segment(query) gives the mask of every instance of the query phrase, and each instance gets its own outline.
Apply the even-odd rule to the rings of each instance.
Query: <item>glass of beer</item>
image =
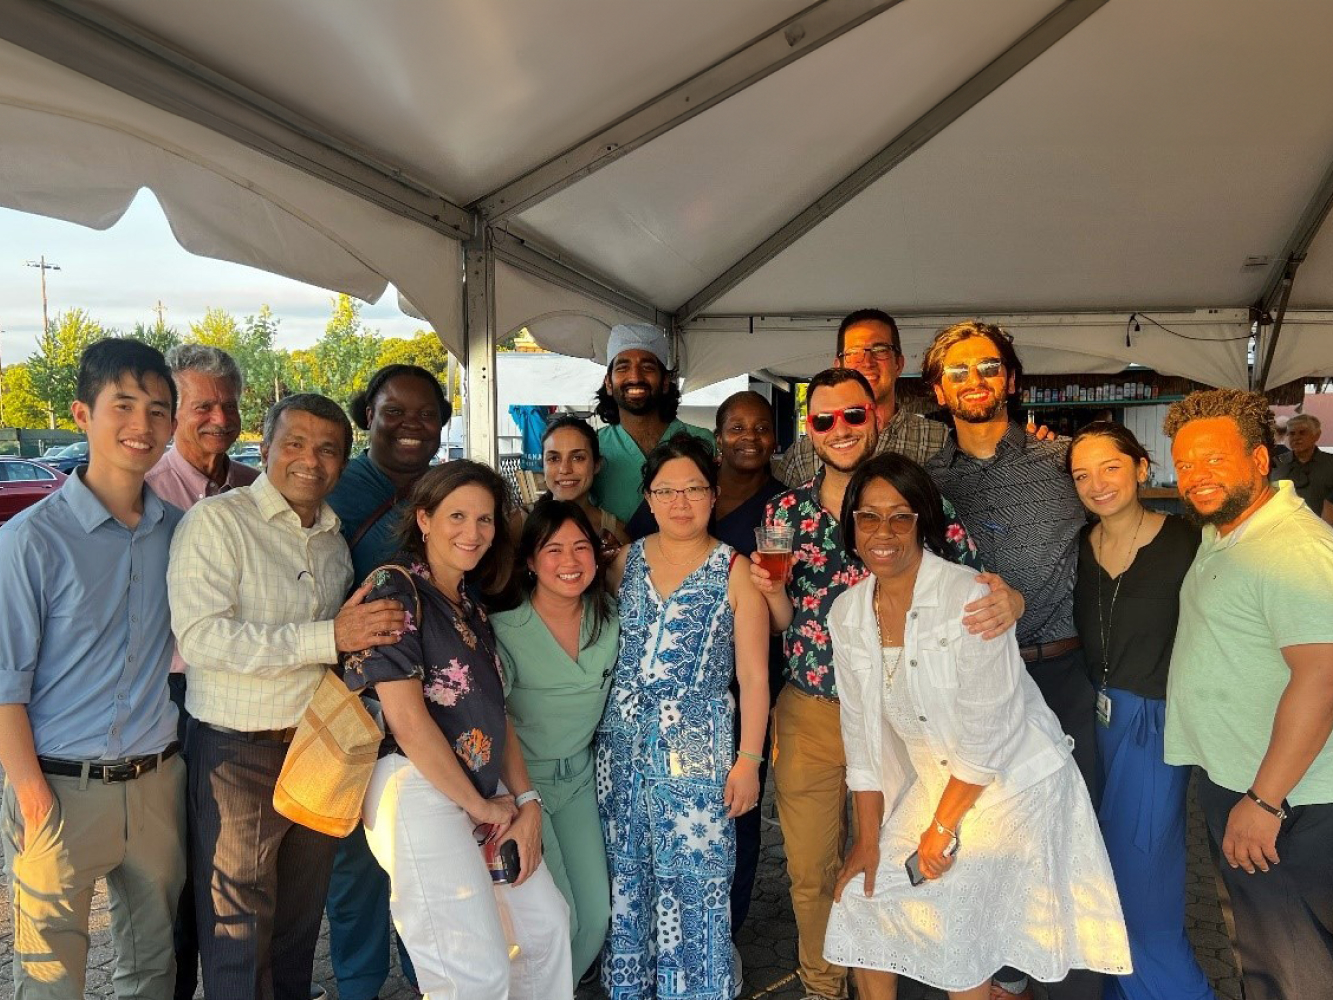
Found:
[[[790,525],[762,525],[755,528],[756,546],[760,567],[764,569],[774,581],[782,582],[786,580],[792,558],[794,531]]]

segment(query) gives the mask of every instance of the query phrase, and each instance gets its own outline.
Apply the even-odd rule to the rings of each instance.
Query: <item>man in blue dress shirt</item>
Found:
[[[165,585],[170,539],[182,514],[143,485],[145,475],[162,454],[173,432],[176,389],[160,352],[137,341],[105,338],[83,351],[72,415],[89,440],[89,466],[68,478],[60,490],[0,527],[0,579],[4,580],[6,626],[0,630],[0,763],[6,775],[0,831],[14,912],[14,983],[16,1000],[77,1000],[84,995],[90,906],[96,878],[107,878],[116,961],[115,994],[170,1000],[175,977],[172,923],[184,876],[184,767],[176,738],[177,712],[169,697],[167,678],[173,647]]]

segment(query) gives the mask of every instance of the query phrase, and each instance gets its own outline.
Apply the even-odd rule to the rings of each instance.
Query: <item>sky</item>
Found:
[[[103,232],[62,221],[0,208],[0,361],[7,365],[31,355],[41,326],[41,289],[39,269],[24,265],[43,256],[62,270],[46,272],[49,315],[81,307],[105,327],[129,330],[138,322],[153,323],[158,300],[165,306],[164,321],[182,334],[210,308],[221,308],[242,319],[267,303],[280,321],[276,345],[289,349],[310,346],[320,337],[332,311],[333,292],[241,265],[191,255],[177,244],[153,194],[144,189],[115,227]],[[364,324],[385,336],[410,337],[426,324],[399,311],[396,292],[391,285],[377,304],[363,305]]]

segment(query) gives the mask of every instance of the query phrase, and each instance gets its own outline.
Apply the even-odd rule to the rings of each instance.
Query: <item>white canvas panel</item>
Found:
[[[502,339],[525,327],[541,347],[569,357],[594,361],[599,365],[606,365],[605,351],[611,327],[620,322],[641,322],[597,300],[553,283],[502,262],[497,262],[495,277],[497,328]]]
[[[451,350],[461,350],[461,251],[454,241],[266,157],[223,136],[159,110],[14,46],[0,43],[0,204],[17,210],[52,216],[100,229],[114,225],[143,186],[153,190],[180,245],[195,254],[241,263],[370,301],[378,299],[389,281],[438,330]]]
[[[1322,310],[1333,309],[1333,226],[1326,220],[1309,249],[1306,260],[1298,268],[1293,285],[1289,308],[1304,310]],[[1330,162],[1333,163],[1333,150],[1330,150]]]
[[[1289,311],[1285,317],[1267,382],[1271,386],[1277,386],[1305,376],[1333,376],[1333,312],[1301,311]]]

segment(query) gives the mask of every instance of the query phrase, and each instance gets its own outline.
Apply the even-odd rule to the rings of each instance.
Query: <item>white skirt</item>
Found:
[[[1071,759],[1060,770],[1030,788],[991,807],[969,813],[962,823],[960,852],[944,877],[912,887],[904,864],[933,818],[936,801],[918,779],[880,831],[880,861],[872,898],[865,897],[863,876],[854,877],[832,908],[824,946],[824,957],[835,964],[894,972],[945,991],[965,991],[986,982],[1001,966],[1012,966],[1041,981],[1061,981],[1073,967],[1126,975],[1131,969],[1128,943],[1114,879],[1087,791]]]

